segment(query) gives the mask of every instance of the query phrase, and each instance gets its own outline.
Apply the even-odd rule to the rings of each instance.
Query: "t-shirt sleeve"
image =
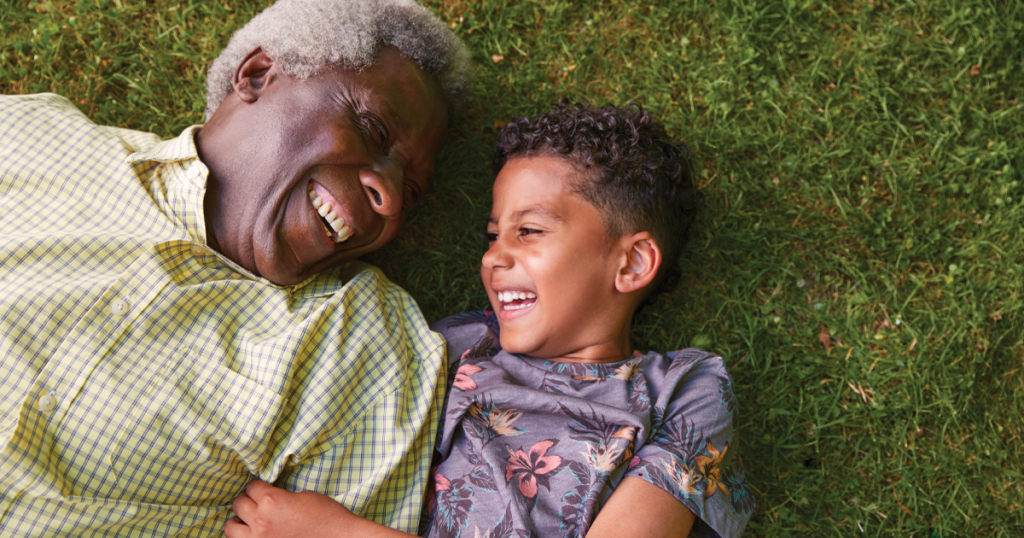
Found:
[[[665,383],[653,408],[652,433],[646,444],[640,447],[626,475],[638,477],[672,494],[697,517],[691,535],[728,538],[740,536],[754,508],[754,499],[736,454],[738,449],[734,421],[735,403],[731,379],[720,357],[693,349],[667,354],[674,359],[662,379],[650,379],[651,384]]]
[[[474,352],[493,355],[499,346],[497,322],[492,311],[470,311],[448,317],[431,324],[431,329],[441,334],[447,343],[447,356],[449,377],[453,379],[462,358],[466,356],[468,351],[472,356]]]

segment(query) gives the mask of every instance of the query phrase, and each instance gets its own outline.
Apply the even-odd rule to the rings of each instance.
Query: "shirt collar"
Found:
[[[199,158],[195,142],[195,134],[203,125],[194,125],[187,128],[177,137],[159,142],[147,150],[136,152],[127,157],[127,162],[136,165],[147,162],[158,162],[174,170],[163,177],[169,204],[178,215],[178,220],[182,223],[193,240],[208,246],[206,235],[203,199],[205,195],[209,171]],[[293,286],[281,286],[261,277],[254,275],[236,263],[217,252],[210,252],[237,272],[250,279],[262,282],[270,286],[289,290],[293,293],[299,292],[303,295],[324,295],[334,293],[341,285],[363,269],[365,264],[355,263],[345,264],[339,269],[329,269],[307,278]],[[197,169],[198,173],[188,173],[189,168]],[[191,213],[192,218],[185,218],[183,213]]]
[[[203,125],[192,125],[184,130],[178,137],[159,142],[147,150],[134,153],[127,157],[127,162],[134,163],[145,161],[152,161],[164,163],[194,159],[198,159],[198,153],[195,143],[195,134]]]

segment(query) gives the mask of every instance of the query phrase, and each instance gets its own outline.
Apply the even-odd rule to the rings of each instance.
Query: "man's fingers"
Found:
[[[248,538],[251,533],[249,527],[236,516],[229,519],[226,523],[224,533],[226,538]]]

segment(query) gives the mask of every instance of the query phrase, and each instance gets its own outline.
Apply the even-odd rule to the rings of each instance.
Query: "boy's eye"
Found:
[[[485,243],[490,244],[496,241],[498,236],[499,235],[495,232],[487,232],[483,234],[483,238],[485,242]]]
[[[540,230],[533,229],[522,227],[518,229],[520,235],[527,235],[532,234],[541,233]]]

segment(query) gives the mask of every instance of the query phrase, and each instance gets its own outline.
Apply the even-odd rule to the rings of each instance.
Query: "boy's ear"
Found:
[[[662,262],[662,254],[659,247],[649,232],[639,232],[630,236],[623,238],[622,248],[623,256],[615,281],[616,289],[622,293],[629,293],[643,289],[653,281]]]
[[[235,71],[232,82],[234,92],[243,102],[251,103],[256,101],[264,87],[271,78],[268,74],[275,63],[261,48],[256,48],[245,57]]]

